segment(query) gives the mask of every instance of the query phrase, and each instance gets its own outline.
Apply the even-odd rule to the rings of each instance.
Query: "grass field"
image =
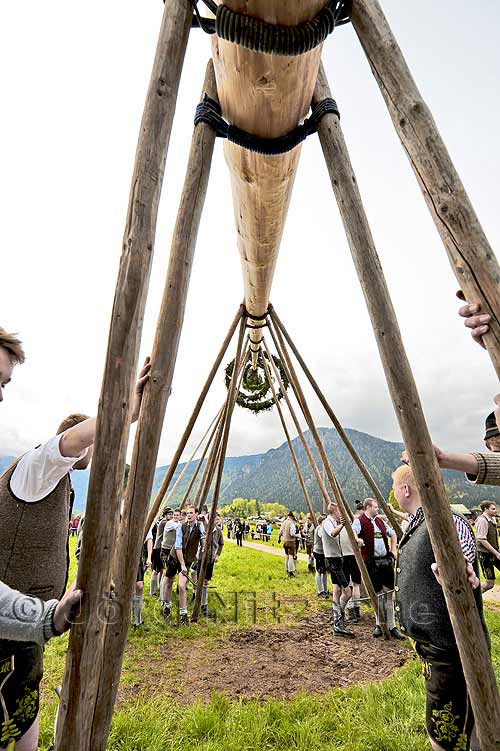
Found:
[[[275,621],[276,613],[269,604],[276,600],[286,603],[279,613],[282,623],[292,622],[304,612],[330,606],[317,600],[314,589],[314,577],[308,574],[306,562],[298,563],[299,577],[289,580],[284,577],[283,561],[276,556],[227,544],[217,566],[213,581],[218,588],[210,593],[210,607],[218,609],[219,619],[217,623],[204,622],[175,631],[184,641],[169,662],[159,663],[159,651],[171,629],[167,629],[161,618],[157,600],[145,596],[145,619],[151,630],[147,633],[131,630],[124,663],[120,699],[116,709],[108,747],[109,751],[154,751],[166,749],[182,751],[256,751],[282,749],[297,751],[428,751],[429,747],[424,731],[424,694],[419,661],[412,659],[389,678],[377,684],[361,684],[344,690],[335,689],[324,695],[301,694],[289,700],[265,700],[229,699],[213,692],[205,703],[182,704],[141,691],[141,682],[153,666],[167,675],[184,648],[210,649],[212,641],[229,638],[235,629],[248,629],[255,611],[260,628]],[[53,687],[62,681],[67,636],[51,642],[46,649],[44,690],[41,713],[41,751],[48,751],[52,738],[52,728],[56,706]],[[488,609],[487,616],[492,638],[492,652],[498,677],[500,669],[500,611]],[[229,617],[234,611],[231,604],[234,591],[248,594],[239,596],[241,601],[257,602],[258,608],[242,606],[237,618]],[[370,643],[360,643],[360,662],[366,649],[370,650]],[[215,598],[214,591],[220,594],[225,607]],[[135,686],[133,693],[126,690],[129,686]]]

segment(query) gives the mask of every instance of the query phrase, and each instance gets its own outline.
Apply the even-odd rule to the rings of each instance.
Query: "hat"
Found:
[[[487,416],[485,423],[485,435],[484,439],[485,441],[489,439],[500,435],[500,432],[497,425],[496,420],[495,413],[493,412]]]

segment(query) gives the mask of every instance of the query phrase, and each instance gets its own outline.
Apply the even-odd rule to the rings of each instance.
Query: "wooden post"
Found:
[[[196,454],[205,440],[209,432],[215,424],[214,432],[217,427],[218,419],[220,416],[221,412],[219,411],[214,419],[213,419],[205,433],[195,448],[179,475],[172,487],[169,491],[165,499],[161,499],[161,504],[167,505],[172,497],[175,491],[182,480],[193,460]],[[193,474],[193,477],[196,478],[198,467]],[[192,479],[188,487],[188,492],[190,487],[192,487],[193,479]]]
[[[212,38],[212,51],[222,112],[229,122],[255,135],[273,138],[290,132],[307,116],[321,54],[321,45],[301,55],[293,56],[261,54],[221,38],[214,34]],[[230,172],[238,245],[242,265],[246,308],[250,315],[266,315],[274,271],[301,149],[300,146],[282,155],[268,156],[252,152],[225,140],[224,155]],[[311,20],[325,5],[326,0],[295,0],[291,3],[280,0],[225,0],[226,6],[235,11],[249,14],[270,23],[291,26]],[[263,331],[257,328],[251,331],[253,367],[256,367],[258,347]]]
[[[454,272],[467,300],[481,303],[482,312],[491,314],[490,333],[483,338],[498,376],[500,375],[500,268],[492,248],[487,239],[430,111],[419,91],[389,25],[377,0],[354,0],[352,11],[352,23],[363,47],[392,119],[396,131],[409,158],[429,209],[445,247]]]
[[[412,458],[412,467],[420,494],[433,549],[441,574],[441,580],[467,683],[482,749],[488,751],[495,748],[500,705],[492,664],[472,591],[467,579],[464,557],[461,550],[441,474],[433,449],[416,386],[406,354],[387,286],[371,233],[338,118],[327,114],[320,124],[319,135],[334,192],[344,224],[349,244],[371,319],[390,392],[405,444]],[[315,91],[315,99],[319,100],[331,95],[324,73],[320,72]]]
[[[212,431],[209,437],[199,461],[184,495],[181,503],[178,509],[182,510],[185,504],[190,497],[191,492],[210,446],[221,422],[224,406],[219,411],[216,417],[216,421]]]
[[[208,459],[195,495],[194,504],[197,512],[206,501],[211,486],[219,458],[220,453],[220,449],[223,433],[223,426],[224,414],[226,410],[227,396],[222,410],[222,414],[210,453]],[[239,375],[238,390],[243,376],[245,358],[248,354],[248,351],[245,356],[241,361],[240,366],[235,363],[233,370],[233,376],[235,375],[237,367],[240,367]]]
[[[328,477],[339,509],[342,516],[352,549],[361,574],[363,584],[372,604],[374,611],[377,615],[385,640],[389,639],[390,635],[385,620],[384,608],[380,607],[379,599],[375,591],[365,563],[357,543],[357,538],[352,528],[352,515],[338,483],[318,434],[294,369],[287,352],[279,330],[274,331],[270,321],[268,327],[285,371],[305,418],[312,436],[315,442],[324,467]],[[272,359],[271,360],[275,374],[279,380],[279,373]],[[284,387],[280,385],[282,392]],[[267,346],[264,339],[264,346]]]
[[[313,507],[300,467],[285,420],[284,415],[275,390],[272,377],[264,355],[263,353],[263,360],[265,373],[272,392],[273,397],[284,431],[289,447],[292,458],[303,493],[310,516],[314,527],[318,526]],[[267,355],[271,360],[271,356],[266,346]]]
[[[194,426],[216,374],[243,313],[243,305],[240,306],[221,347],[193,410],[180,442],[154,501],[150,509],[146,523],[144,534],[145,536],[151,527],[158,512],[164,494],[170,483]]]
[[[373,493],[375,498],[382,508],[384,512],[388,517],[399,539],[402,537],[402,531],[399,523],[391,507],[386,501],[371,474],[349,439],[341,424],[332,409],[304,361],[302,357],[272,305],[270,305],[269,309],[272,321],[280,330],[294,354],[325,410],[332,421],[336,429],[338,434],[355,462]]]
[[[196,622],[199,616],[202,591],[207,568],[209,554],[211,550],[213,533],[224,467],[232,416],[237,396],[239,373],[243,374],[244,364],[247,357],[247,352],[242,356],[243,343],[247,319],[244,314],[241,321],[234,367],[222,421],[223,430],[219,453],[218,467],[209,520],[203,551],[198,572],[198,578],[191,621]],[[211,481],[208,485],[210,488]]]
[[[99,751],[105,747],[114,700],[108,690],[105,696],[99,695],[102,678],[108,667],[105,642],[110,625],[103,616],[112,578],[112,550],[116,539],[130,416],[130,403],[142,329],[143,316],[152,261],[158,208],[169,141],[181,72],[191,23],[192,9],[184,0],[174,0],[165,6],[155,59],[141,124],[114,303],[96,429],[95,453],[89,487],[89,500],[77,583],[85,592],[81,622],[72,628],[60,707],[56,747],[58,751]],[[95,707],[100,704],[104,714],[96,718]]]
[[[270,361],[276,379],[284,398],[296,429],[313,471],[316,480],[318,484],[324,500],[327,506],[331,501],[329,494],[311,450],[305,438],[295,411],[285,388],[281,380],[280,374],[271,356]],[[264,347],[265,345],[265,339],[263,339]],[[266,346],[266,351],[269,353]]]

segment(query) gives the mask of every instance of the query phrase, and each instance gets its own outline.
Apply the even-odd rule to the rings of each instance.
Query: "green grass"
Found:
[[[419,660],[414,659],[381,683],[356,686],[346,690],[336,689],[322,696],[304,694],[287,701],[279,700],[262,702],[228,699],[215,693],[206,704],[196,703],[186,708],[168,700],[134,694],[134,699],[120,702],[115,712],[108,751],[155,751],[166,748],[172,751],[266,751],[282,748],[291,751],[421,751],[430,749],[424,730],[424,689]],[[315,598],[314,577],[307,575],[306,562],[299,562],[299,577],[290,580],[285,578],[283,561],[276,556],[227,544],[213,576],[217,591],[228,599],[231,592],[255,592],[258,602],[265,603],[271,592],[286,601],[291,598],[309,599],[317,607],[329,607]],[[145,619],[152,628],[147,635],[130,631],[121,684],[140,683],[141,675],[151,661],[159,659],[158,646],[165,641],[166,627],[156,616],[159,604],[146,595]],[[51,641],[46,651],[44,688],[41,713],[41,751],[48,751],[52,738],[52,728],[56,705],[50,687],[61,682],[64,669],[64,656],[67,637]],[[202,639],[208,653],[215,638],[247,624],[244,619],[237,624],[223,623],[194,625],[176,632],[185,639]],[[492,640],[492,652],[497,679],[500,675],[500,613],[487,609],[487,618]],[[259,623],[272,622],[272,613],[258,611]],[[161,664],[159,668],[165,676],[175,665],[175,655],[171,664]],[[363,647],[360,643],[360,661]]]

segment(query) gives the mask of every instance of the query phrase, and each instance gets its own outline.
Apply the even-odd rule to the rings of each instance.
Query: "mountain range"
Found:
[[[257,499],[262,502],[277,502],[297,511],[307,510],[287,442],[280,446],[259,454],[226,458],[219,504],[229,503],[235,498]],[[383,495],[387,498],[391,488],[391,472],[398,466],[403,446],[399,443],[387,441],[353,429],[346,429],[347,435],[366,464]],[[329,459],[349,502],[371,495],[370,490],[337,434],[333,428],[317,428]],[[468,483],[464,475],[457,472],[443,471],[444,479],[450,501],[473,507],[486,497],[500,504],[500,488],[476,486]],[[303,473],[307,488],[316,509],[322,508],[322,497],[300,439],[296,437],[292,442]],[[82,512],[85,508],[89,475],[89,471],[78,471],[71,474],[75,492],[75,512]],[[194,462],[188,469],[169,503],[173,507],[181,500],[196,467]],[[169,465],[156,467],[152,497],[156,494]],[[305,437],[319,466],[318,454],[308,430]],[[0,473],[11,463],[13,457],[0,457]],[[174,483],[185,465],[181,463],[174,474]]]

